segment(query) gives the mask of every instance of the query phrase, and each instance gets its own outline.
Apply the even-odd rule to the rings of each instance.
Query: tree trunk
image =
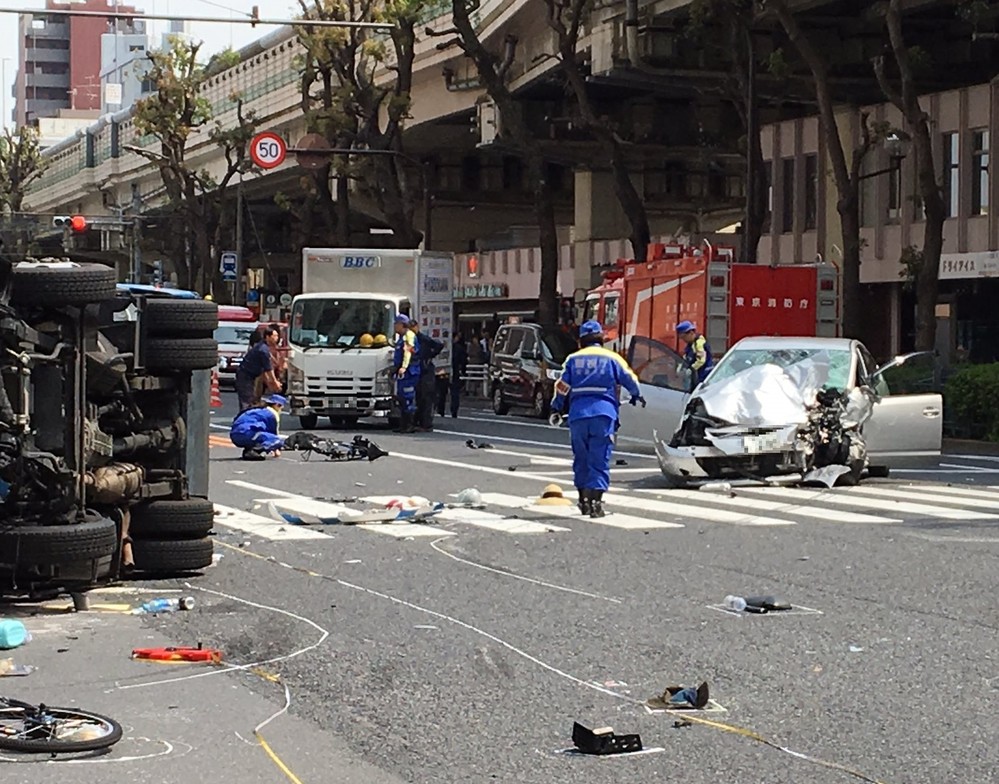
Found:
[[[767,193],[769,185],[766,173],[766,166],[758,134],[747,134],[748,142],[747,154],[753,157],[754,184],[753,189],[753,201],[750,207],[747,224],[744,228],[743,243],[743,258],[750,263],[756,263],[758,259],[758,246],[763,233],[768,201]]]
[[[936,170],[932,153],[929,127],[924,118],[913,130],[918,169],[918,181],[925,212],[924,234],[921,263],[917,271],[915,284],[916,302],[916,322],[915,349],[921,351],[929,351],[935,348],[937,323],[935,314],[939,285],[939,264],[943,246],[944,225],[946,218],[946,209],[936,179]]]
[[[838,200],[837,208],[842,224],[843,256],[841,272],[841,289],[840,293],[842,336],[852,338],[862,338],[863,321],[862,316],[862,304],[859,299],[861,291],[860,276],[861,245],[860,238],[859,184],[855,184],[852,194]]]
[[[644,201],[635,186],[621,145],[609,132],[605,143],[611,162],[616,196],[630,224],[630,240],[633,252],[633,257],[636,262],[643,262],[647,260],[648,247],[651,241],[651,233]]]
[[[544,158],[537,152],[533,150],[527,154],[527,173],[530,179],[538,224],[541,255],[538,318],[540,324],[546,327],[555,327],[559,321],[558,293],[559,249],[553,197],[548,183]]]
[[[347,248],[351,247],[350,207],[349,192],[349,181],[346,175],[337,176],[336,183],[336,238],[338,246]]]

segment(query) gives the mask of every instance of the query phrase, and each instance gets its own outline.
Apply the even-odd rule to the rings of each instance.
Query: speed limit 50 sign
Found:
[[[253,137],[250,144],[250,157],[254,164],[264,169],[271,169],[277,167],[286,159],[287,147],[282,137],[273,132],[262,132]]]

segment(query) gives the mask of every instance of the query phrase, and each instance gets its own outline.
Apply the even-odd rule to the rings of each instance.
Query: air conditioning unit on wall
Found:
[[[482,99],[476,103],[476,118],[479,135],[479,141],[477,146],[482,146],[492,144],[500,134],[500,126],[501,122],[499,110],[495,103],[487,99]]]

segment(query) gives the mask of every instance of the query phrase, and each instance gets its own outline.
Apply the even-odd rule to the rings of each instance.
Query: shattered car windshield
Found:
[[[355,345],[363,334],[391,336],[396,307],[391,301],[344,298],[299,300],[295,305],[292,315],[289,339],[292,344],[302,346],[347,347]]]
[[[808,348],[788,346],[783,348],[739,349],[728,352],[701,386],[706,387],[728,379],[748,369],[765,365],[774,365],[789,371],[807,371],[813,388],[827,387],[845,391],[849,387],[852,353],[848,350],[832,350],[825,348]]]

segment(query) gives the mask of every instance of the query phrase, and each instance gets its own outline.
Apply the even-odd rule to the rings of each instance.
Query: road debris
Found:
[[[366,459],[371,462],[390,454],[376,444],[360,435],[355,435],[351,442],[344,442],[331,439],[322,438],[311,433],[300,431],[290,435],[285,441],[284,448],[288,450],[301,452],[302,459],[306,461],[310,460],[313,453],[326,457],[328,461],[339,460],[361,460]]]
[[[139,607],[132,610],[131,613],[136,615],[145,614],[156,614],[181,610],[187,611],[193,609],[195,602],[193,597],[188,596],[180,598],[159,598],[145,602]]]
[[[703,710],[708,704],[710,699],[708,682],[704,681],[697,687],[667,686],[663,693],[659,696],[648,699],[645,704],[652,710]]]
[[[13,659],[8,658],[0,660],[0,677],[23,676],[31,675],[35,668],[29,665],[21,665],[15,664]]]
[[[220,649],[204,648],[200,642],[197,647],[172,647],[150,648],[138,648],[132,650],[131,657],[137,659],[154,661],[177,662],[208,663],[218,664],[222,661],[223,653]]]
[[[723,602],[723,608],[731,612],[739,614],[745,613],[764,614],[775,612],[788,611],[792,609],[791,604],[772,595],[743,596],[727,595]]]
[[[859,646],[853,645],[849,645],[849,651],[855,653],[860,652],[864,652],[865,648]]]
[[[561,487],[556,484],[549,484],[543,489],[542,493],[538,499],[534,504],[536,506],[572,506],[573,502],[569,499],[565,498]]]
[[[0,622],[0,649],[6,650],[17,648],[31,640],[31,636],[22,622],[12,619],[2,619]]]
[[[615,735],[612,727],[604,727],[591,730],[574,721],[572,733],[572,739],[575,746],[582,754],[605,755],[637,752],[643,750],[642,742],[638,734]]]
[[[490,443],[484,442],[477,442],[472,439],[468,439],[465,443],[468,448],[475,449],[492,449],[493,447]]]

